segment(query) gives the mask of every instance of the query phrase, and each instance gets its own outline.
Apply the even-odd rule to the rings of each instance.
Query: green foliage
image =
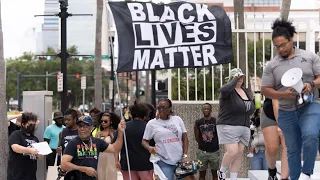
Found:
[[[60,95],[57,91],[57,79],[55,75],[60,71],[61,67],[60,58],[56,57],[51,57],[51,60],[44,60],[40,61],[36,55],[29,52],[25,52],[22,56],[15,59],[7,59],[6,62],[7,80],[6,82],[7,102],[10,98],[17,99],[17,86],[18,74],[29,75],[45,75],[47,71],[50,74],[55,76],[53,77],[48,77],[48,90],[53,91],[53,95],[54,107],[56,102],[60,101]],[[82,62],[69,59],[67,66],[68,74],[74,75],[78,73],[81,75],[93,75],[94,69],[94,61],[91,60],[91,58],[83,58]],[[68,89],[72,91],[68,95],[70,106],[78,106],[82,101],[81,78],[77,79],[74,77],[68,77]],[[22,98],[22,91],[42,91],[46,89],[46,78],[23,78],[21,82],[21,90],[20,94]],[[86,102],[91,102],[93,98],[94,90],[94,80],[93,76],[91,77],[87,77]],[[69,54],[75,55],[78,54],[77,47],[73,46],[68,49]],[[43,55],[51,55],[56,54],[53,48],[49,47],[46,52],[43,52]],[[103,77],[103,88],[106,88],[108,94],[108,77]]]

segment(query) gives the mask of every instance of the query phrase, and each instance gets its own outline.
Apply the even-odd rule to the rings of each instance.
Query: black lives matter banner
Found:
[[[224,9],[218,6],[211,6],[182,2],[161,5],[152,3],[138,2],[108,2],[115,21],[119,43],[118,65],[117,72],[127,72],[139,70],[164,69],[187,67],[202,67],[233,62],[231,22]]]

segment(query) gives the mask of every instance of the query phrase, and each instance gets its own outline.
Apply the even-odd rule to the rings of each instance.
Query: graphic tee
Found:
[[[92,142],[92,144],[90,140],[88,141],[83,141],[78,137],[76,137],[69,142],[64,152],[64,154],[72,156],[73,158],[71,162],[72,163],[76,165],[81,166],[91,167],[95,169],[97,169],[99,153],[105,151],[108,147],[109,144],[102,140],[98,138],[95,138],[91,137]],[[77,179],[86,180],[96,180],[96,178],[95,177],[91,177],[82,172],[78,172],[77,175]]]
[[[212,152],[219,150],[219,146],[217,133],[216,128],[216,119],[212,117],[210,120],[205,120],[202,118],[196,121],[195,124],[196,126],[199,130],[199,139],[198,148],[203,151]]]
[[[17,144],[24,147],[31,147],[31,144],[39,142],[38,138],[34,136],[29,136],[25,133],[19,130],[18,131],[14,131],[10,136],[8,141],[9,149],[9,154],[8,169],[7,174],[8,172],[8,180],[36,180],[37,163],[37,159],[35,155],[26,155],[14,152],[11,147],[13,144]]]
[[[154,139],[154,140],[156,144],[156,148],[160,157],[161,160],[166,163],[171,165],[175,165],[178,161],[180,161],[183,153],[182,144],[182,133],[186,133],[186,129],[183,120],[178,116],[170,116],[168,120],[154,119],[148,122],[143,137],[143,139],[148,140]]]
[[[62,151],[64,154],[64,149],[65,149],[69,142],[70,141],[76,137],[78,137],[78,131],[77,129],[73,130],[68,128],[66,128],[62,130],[61,135],[61,139]]]

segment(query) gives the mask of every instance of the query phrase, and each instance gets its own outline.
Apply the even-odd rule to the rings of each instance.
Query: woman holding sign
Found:
[[[218,135],[219,143],[224,145],[226,150],[222,161],[220,170],[217,172],[219,180],[225,180],[227,168],[230,167],[230,180],[236,180],[238,172],[241,166],[241,162],[243,153],[246,145],[248,146],[250,138],[250,117],[254,112],[254,104],[252,100],[251,95],[247,89],[243,86],[244,82],[244,75],[241,69],[235,68],[230,71],[229,79],[227,84],[220,88],[220,93],[219,102],[220,108],[217,123],[217,131]]]

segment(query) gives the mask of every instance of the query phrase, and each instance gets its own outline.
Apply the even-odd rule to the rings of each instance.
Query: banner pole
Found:
[[[131,174],[130,167],[129,158],[127,146],[127,142],[125,130],[123,131],[124,137],[124,142],[126,154],[127,162],[128,167],[129,179],[132,180],[131,178]],[[118,76],[116,72],[113,74],[115,74],[116,84],[117,86],[118,98],[120,109],[121,119],[123,119],[123,114],[121,106],[121,98],[119,85]]]

